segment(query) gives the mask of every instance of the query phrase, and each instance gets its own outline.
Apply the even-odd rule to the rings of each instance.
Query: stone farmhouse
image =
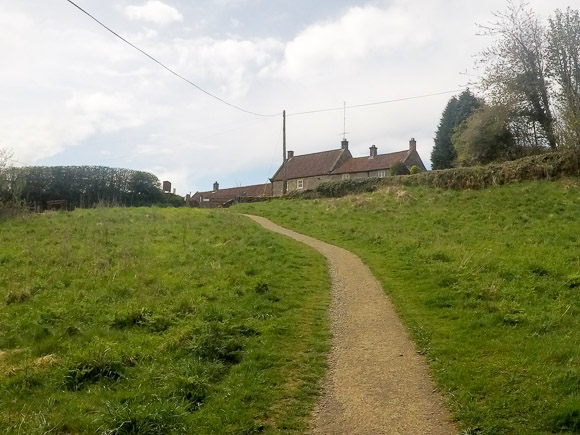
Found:
[[[384,177],[390,174],[390,170],[396,163],[402,163],[409,168],[416,166],[424,172],[426,169],[417,151],[415,138],[411,138],[408,149],[386,154],[379,154],[376,146],[372,145],[368,156],[364,157],[353,158],[348,148],[349,143],[346,139],[342,140],[340,149],[295,156],[293,151],[288,151],[286,165],[282,164],[268,184],[264,184],[223,189],[219,189],[219,184],[215,182],[212,191],[202,192],[196,192],[191,198],[189,203],[195,207],[206,208],[224,207],[237,202],[245,202],[263,198],[282,196],[284,177],[287,181],[287,192],[313,189],[323,182],[374,177]]]
[[[192,206],[202,208],[214,208],[228,206],[234,203],[239,202],[250,201],[255,198],[272,197],[272,187],[271,183],[248,186],[238,187],[223,189],[219,189],[219,183],[216,181],[213,186],[213,190],[205,192],[197,192],[190,198],[189,202]]]
[[[289,150],[285,169],[283,164],[271,179],[273,192],[273,196],[282,196],[283,180],[286,175],[288,192],[299,190],[313,189],[323,182],[345,179],[355,179],[373,177],[384,177],[390,174],[390,170],[396,163],[403,163],[409,168],[415,165],[422,171],[426,169],[417,151],[415,138],[410,138],[409,149],[387,154],[379,154],[376,145],[371,145],[369,156],[365,157],[353,158],[348,148],[348,140],[341,141],[341,149],[315,153],[306,155],[294,156],[294,152]]]

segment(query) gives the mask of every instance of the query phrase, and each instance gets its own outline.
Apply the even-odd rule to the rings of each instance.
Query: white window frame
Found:
[[[298,179],[297,182],[297,189],[303,189],[304,187],[304,180],[302,179]]]
[[[342,180],[346,180],[350,179],[350,174],[348,173],[344,173],[346,174],[342,174]]]
[[[378,172],[378,176],[379,178],[383,178],[386,177],[386,170],[379,170]]]

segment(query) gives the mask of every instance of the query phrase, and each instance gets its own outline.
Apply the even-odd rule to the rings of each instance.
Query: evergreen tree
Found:
[[[432,169],[443,169],[452,167],[457,155],[452,143],[452,136],[457,127],[467,119],[475,110],[481,106],[481,101],[473,95],[468,88],[458,98],[454,96],[449,101],[443,112],[434,140],[435,144],[431,155]]]

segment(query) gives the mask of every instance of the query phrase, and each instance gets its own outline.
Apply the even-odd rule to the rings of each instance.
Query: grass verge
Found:
[[[187,209],[80,209],[72,213],[52,213],[0,221],[0,427],[3,433],[254,433],[303,432],[319,387],[329,343],[327,316],[329,279],[323,257],[302,245],[260,229],[246,218],[229,214]]]
[[[372,193],[336,199],[290,200],[236,206],[233,211],[263,215],[282,225],[354,251],[369,266],[395,304],[399,313],[415,340],[420,352],[424,353],[454,415],[465,434],[497,434],[580,433],[580,179],[570,178],[552,182],[527,182],[478,190],[453,191],[420,187],[388,187]]]

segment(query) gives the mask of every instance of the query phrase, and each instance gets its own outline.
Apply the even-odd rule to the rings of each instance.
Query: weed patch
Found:
[[[64,385],[69,391],[79,391],[91,384],[101,381],[118,381],[123,377],[122,372],[122,366],[121,362],[113,360],[92,360],[90,361],[82,362],[69,369],[65,376]]]
[[[5,301],[6,305],[14,304],[17,303],[21,303],[27,301],[31,296],[30,292],[27,290],[23,290],[21,291],[10,291],[7,293],[5,297]]]

